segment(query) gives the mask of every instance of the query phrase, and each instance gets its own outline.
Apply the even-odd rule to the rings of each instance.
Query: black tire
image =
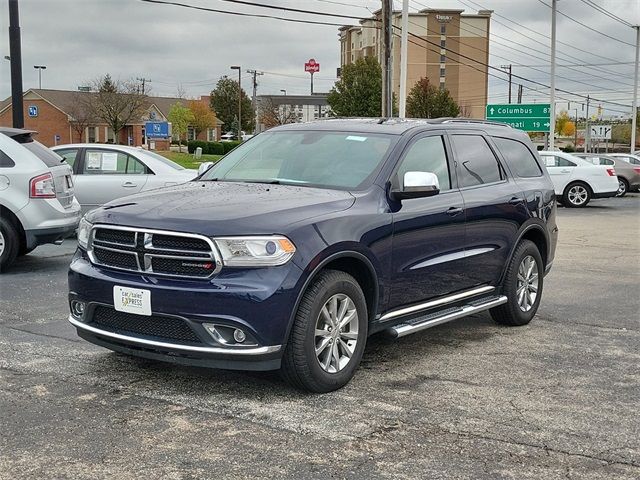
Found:
[[[590,187],[586,184],[582,182],[573,182],[565,188],[562,198],[562,202],[565,207],[570,208],[582,208],[588,205],[592,197],[592,192]],[[580,197],[581,199],[580,201],[574,200],[573,189],[577,190],[581,193]]]
[[[626,179],[622,177],[618,177],[619,184],[619,188],[616,197],[624,197],[630,189],[629,183]]]
[[[298,308],[290,336],[283,355],[281,370],[282,377],[293,386],[302,390],[319,393],[324,393],[336,390],[347,384],[353,376],[362,358],[368,334],[368,315],[365,297],[357,281],[345,272],[333,270],[326,270],[319,273],[305,292]],[[324,370],[316,354],[316,325],[325,304],[330,298],[338,294],[346,295],[352,300],[358,316],[357,323],[357,339],[354,350],[347,364],[339,371],[332,373]]]
[[[515,326],[521,326],[529,323],[536,313],[539,306],[543,291],[544,267],[540,253],[536,245],[532,242],[528,240],[522,240],[516,248],[508,267],[503,284],[503,293],[508,299],[507,303],[489,310],[494,321],[502,325]],[[518,301],[518,272],[521,265],[526,257],[531,257],[535,262],[538,274],[537,279],[537,293],[530,309],[525,311],[520,305]]]
[[[0,273],[5,272],[8,267],[13,263],[18,255],[19,249],[19,237],[15,227],[7,218],[0,218],[0,243],[2,243],[0,257]]]

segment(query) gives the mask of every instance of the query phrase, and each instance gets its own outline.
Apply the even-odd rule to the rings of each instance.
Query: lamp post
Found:
[[[42,70],[46,69],[47,67],[43,65],[34,65],[34,69],[37,69],[38,71],[39,83],[39,89],[42,89]]]
[[[287,94],[287,90],[285,89],[281,89],[280,92],[282,92],[285,97]]]
[[[241,66],[231,66],[230,68],[233,70],[238,70],[238,89],[239,87],[238,96],[238,141],[242,140],[241,139],[241,95],[242,91],[241,86]]]

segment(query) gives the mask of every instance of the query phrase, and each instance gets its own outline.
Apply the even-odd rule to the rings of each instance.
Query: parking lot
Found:
[[[634,479],[640,477],[640,294],[640,193],[621,198],[595,201],[584,209],[559,209],[560,238],[554,267],[545,281],[544,297],[537,317],[526,328],[497,327],[486,314],[449,323],[396,341],[379,335],[370,338],[362,365],[353,381],[345,389],[325,395],[304,395],[281,382],[276,373],[248,373],[187,368],[121,356],[80,340],[67,322],[66,269],[75,248],[73,242],[41,248],[20,260],[0,281],[0,478],[177,478],[481,478],[597,478]]]

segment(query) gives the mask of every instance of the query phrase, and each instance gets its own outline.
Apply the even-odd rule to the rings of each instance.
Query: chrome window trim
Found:
[[[222,268],[222,258],[213,240],[203,235],[197,234],[164,230],[131,227],[105,224],[93,224],[89,233],[87,244],[87,254],[92,264],[103,267],[126,272],[166,277],[187,279],[206,280],[219,273]],[[109,265],[99,262],[94,253],[94,246],[95,234],[97,229],[124,231],[135,233],[135,244],[118,244],[110,243],[109,247],[101,245],[102,240],[97,240],[96,247],[121,253],[134,255],[138,266],[137,270]],[[152,238],[154,234],[202,240],[208,244],[210,251],[190,251],[166,249],[157,249],[166,252],[175,252],[176,256],[164,254],[156,254],[144,251],[144,265],[140,265],[140,260],[138,252],[132,252],[122,249],[112,248],[117,245],[131,248],[136,246],[139,234],[144,234],[144,243],[145,249],[152,244]],[[215,267],[208,276],[186,275],[154,272],[151,267],[151,259],[156,257],[190,261],[210,261]],[[208,255],[203,257],[186,256],[185,253],[200,253]],[[150,252],[155,249],[149,248]]]
[[[176,344],[151,340],[119,334],[100,329],[87,325],[76,319],[70,314],[67,320],[77,328],[85,330],[95,334],[123,341],[146,346],[151,346],[170,349],[177,351],[218,354],[239,355],[262,355],[280,351],[282,345],[276,345],[247,348],[235,348],[229,347],[225,348],[217,347],[204,347]]]

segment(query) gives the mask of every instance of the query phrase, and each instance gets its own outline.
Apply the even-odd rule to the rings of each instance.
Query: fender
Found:
[[[295,303],[290,315],[285,338],[288,340],[295,318],[298,307],[306,290],[311,282],[324,267],[326,265],[332,261],[341,258],[354,258],[362,261],[367,267],[369,271],[373,276],[375,285],[379,285],[378,275],[372,263],[367,256],[359,252],[352,250],[345,250],[329,255],[318,263],[307,277],[298,293]],[[375,317],[375,312],[377,312],[379,300],[379,287],[374,290],[374,299],[373,303],[374,307],[373,312],[368,312],[370,317],[369,323],[371,323],[371,318]],[[282,344],[286,345],[286,341]]]
[[[508,261],[506,262],[499,280],[498,284],[502,286],[507,269],[511,261],[516,248],[526,233],[534,229],[540,231],[543,235],[545,239],[547,252],[549,252],[550,244],[549,235],[546,229],[546,225],[541,219],[533,218],[526,221],[521,228],[515,241],[509,252]]]

